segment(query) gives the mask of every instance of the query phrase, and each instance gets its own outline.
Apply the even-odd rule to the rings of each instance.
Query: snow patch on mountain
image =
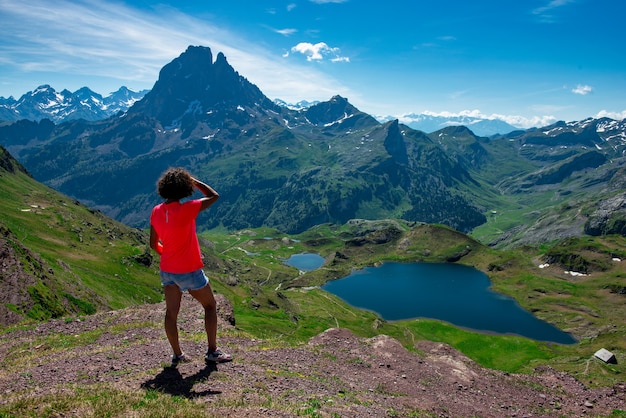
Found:
[[[280,99],[276,98],[273,102],[279,106],[287,108],[291,110],[296,110],[298,111],[307,109],[310,107],[320,103],[319,101],[314,101],[310,102],[306,100],[302,100],[294,104],[290,103],[288,103]]]

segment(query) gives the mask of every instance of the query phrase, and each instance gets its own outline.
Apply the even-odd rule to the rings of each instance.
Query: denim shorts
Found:
[[[165,272],[163,271],[160,272],[161,282],[163,286],[176,284],[179,287],[181,291],[194,290],[198,290],[204,287],[208,284],[208,280],[202,268],[189,273],[178,274]]]

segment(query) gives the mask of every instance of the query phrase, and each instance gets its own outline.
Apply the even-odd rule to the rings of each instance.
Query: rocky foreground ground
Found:
[[[419,354],[408,351],[390,337],[359,338],[346,329],[329,329],[299,347],[286,347],[271,341],[246,338],[233,327],[232,307],[218,294],[220,345],[236,358],[231,363],[207,366],[203,362],[205,343],[196,338],[203,325],[201,310],[185,295],[180,320],[185,351],[196,360],[173,369],[167,367],[170,351],[162,329],[163,304],[146,305],[98,314],[79,320],[55,320],[43,323],[34,328],[1,334],[0,405],[7,405],[19,398],[28,397],[34,401],[51,393],[61,393],[69,387],[104,384],[136,391],[157,390],[167,394],[185,397],[206,406],[207,416],[240,417],[288,417],[301,415],[331,417],[422,417],[573,417],[606,416],[626,408],[626,382],[610,388],[588,388],[569,375],[547,368],[537,369],[533,375],[515,375],[483,368],[447,345],[425,341],[415,341]],[[51,347],[47,338],[59,334],[81,338],[93,334],[94,340],[60,349]]]

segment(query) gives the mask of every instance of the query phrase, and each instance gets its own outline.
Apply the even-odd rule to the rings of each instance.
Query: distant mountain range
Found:
[[[49,85],[42,85],[33,91],[29,91],[16,100],[12,97],[6,98],[0,96],[0,120],[13,121],[24,119],[38,121],[45,119],[58,123],[79,119],[90,121],[102,120],[121,112],[125,112],[136,102],[143,98],[149,90],[135,92],[123,86],[115,92],[105,97],[85,87],[73,92],[66,90],[58,92]],[[501,120],[483,118],[471,116],[451,116],[447,117],[413,113],[402,116],[401,121],[411,128],[429,133],[451,126],[466,126],[479,136],[489,136],[508,133],[520,129]],[[303,100],[296,103],[288,103],[280,99],[274,99],[275,104],[293,110],[301,111],[320,103],[319,101],[310,101]],[[377,120],[382,123],[395,120],[394,116],[376,116]]]
[[[222,197],[206,217],[199,219],[200,228],[226,227],[234,230],[265,225],[293,234],[322,223],[344,223],[351,219],[403,218],[409,221],[445,224],[460,231],[475,233],[495,245],[520,245],[585,234],[626,233],[626,185],[625,165],[626,123],[609,119],[593,119],[489,136],[479,135],[464,126],[451,126],[428,133],[392,120],[383,123],[354,107],[347,99],[336,95],[328,101],[294,107],[271,100],[231,66],[221,52],[215,58],[208,47],[191,47],[162,69],[153,89],[126,111],[98,121],[74,120],[56,124],[46,120],[6,122],[0,125],[0,143],[40,181],[128,225],[146,228],[151,206],[159,201],[154,189],[155,180],[168,166],[182,166],[214,185]]]
[[[462,116],[437,116],[429,114],[421,114],[411,113],[400,117],[392,116],[374,116],[379,122],[384,123],[398,119],[404,124],[414,129],[429,133],[448,127],[455,126],[465,126],[472,130],[477,136],[491,136],[501,134],[505,134],[522,129],[509,124],[502,120],[484,118],[466,115]],[[294,104],[288,103],[280,99],[275,99],[274,104],[294,110],[304,110],[319,103],[319,101],[310,102],[306,101],[301,101]]]
[[[478,136],[491,136],[501,134],[507,134],[513,131],[518,131],[522,129],[509,124],[502,120],[496,119],[490,119],[472,116],[438,116],[427,114],[418,114],[413,113],[404,115],[400,118],[401,122],[414,129],[423,131],[429,133],[437,131],[450,126],[465,126]],[[389,116],[377,118],[379,121],[384,122],[395,119],[395,117]]]
[[[49,85],[43,85],[32,91],[27,92],[17,100],[12,97],[6,98],[0,96],[0,120],[13,121],[24,119],[36,121],[48,119],[56,123],[62,123],[72,120],[83,119],[89,121],[95,121],[105,119],[120,112],[124,112],[145,95],[148,90],[134,92],[123,86],[115,92],[105,97],[85,87],[73,92],[66,90],[58,92]]]

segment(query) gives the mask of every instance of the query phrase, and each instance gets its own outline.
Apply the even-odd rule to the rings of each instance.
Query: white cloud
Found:
[[[612,112],[604,110],[602,110],[594,117],[598,118],[602,118],[605,117],[610,118],[616,120],[621,120],[619,121],[626,119],[626,110],[625,110],[621,112]]]
[[[514,126],[522,128],[541,127],[547,126],[552,124],[558,121],[558,118],[551,115],[546,115],[526,117],[517,115],[501,115],[500,119]]]
[[[591,86],[587,85],[581,85],[579,84],[576,88],[572,89],[572,92],[576,94],[583,95],[583,96],[589,94],[593,92],[593,88]]]
[[[327,57],[333,62],[350,62],[349,57],[340,56],[340,49],[335,47],[330,47],[324,42],[313,44],[305,42],[302,42],[291,48],[291,52],[296,52],[305,55],[308,61],[320,61]]]
[[[542,6],[537,8],[532,11],[534,15],[535,14],[539,15],[557,8],[568,4],[573,2],[576,0],[551,0],[544,6]]]
[[[201,44],[202,40],[223,38],[224,33],[214,27],[209,29],[199,21],[170,9],[161,9],[162,17],[157,14],[145,14],[120,4],[83,1],[72,2],[61,0],[52,3],[41,0],[32,0],[27,8],[21,1],[10,0],[0,3],[0,13],[3,23],[3,41],[0,45],[0,55],[11,57],[12,65],[28,71],[53,71],[135,80],[155,79],[161,66],[182,52],[189,44]],[[214,42],[217,49],[225,45],[220,42]]]
[[[485,114],[477,109],[472,110],[463,110],[459,112],[449,112],[447,111],[437,112],[426,110],[421,113],[430,116],[451,118],[452,117],[470,117],[491,120],[500,120],[519,128],[527,128],[545,126],[555,123],[558,119],[555,117],[550,115],[527,117],[516,115],[490,114]],[[406,114],[399,117],[400,120],[410,121],[411,116]]]
[[[491,118],[483,114],[477,109],[473,110],[465,110],[458,112],[451,112],[445,111],[439,112],[435,112],[427,110],[424,111],[423,114],[431,116],[446,117],[456,117],[463,116],[474,117],[478,117],[486,119],[495,119],[495,117],[491,117]]]
[[[274,32],[278,33],[282,35],[287,36],[291,35],[297,32],[297,29],[291,28],[287,28],[283,29],[274,29]]]
[[[571,3],[575,2],[577,0],[550,0],[546,5],[536,8],[532,10],[532,14],[538,16],[541,22],[548,23],[553,23],[557,20],[552,13],[554,10]]]

